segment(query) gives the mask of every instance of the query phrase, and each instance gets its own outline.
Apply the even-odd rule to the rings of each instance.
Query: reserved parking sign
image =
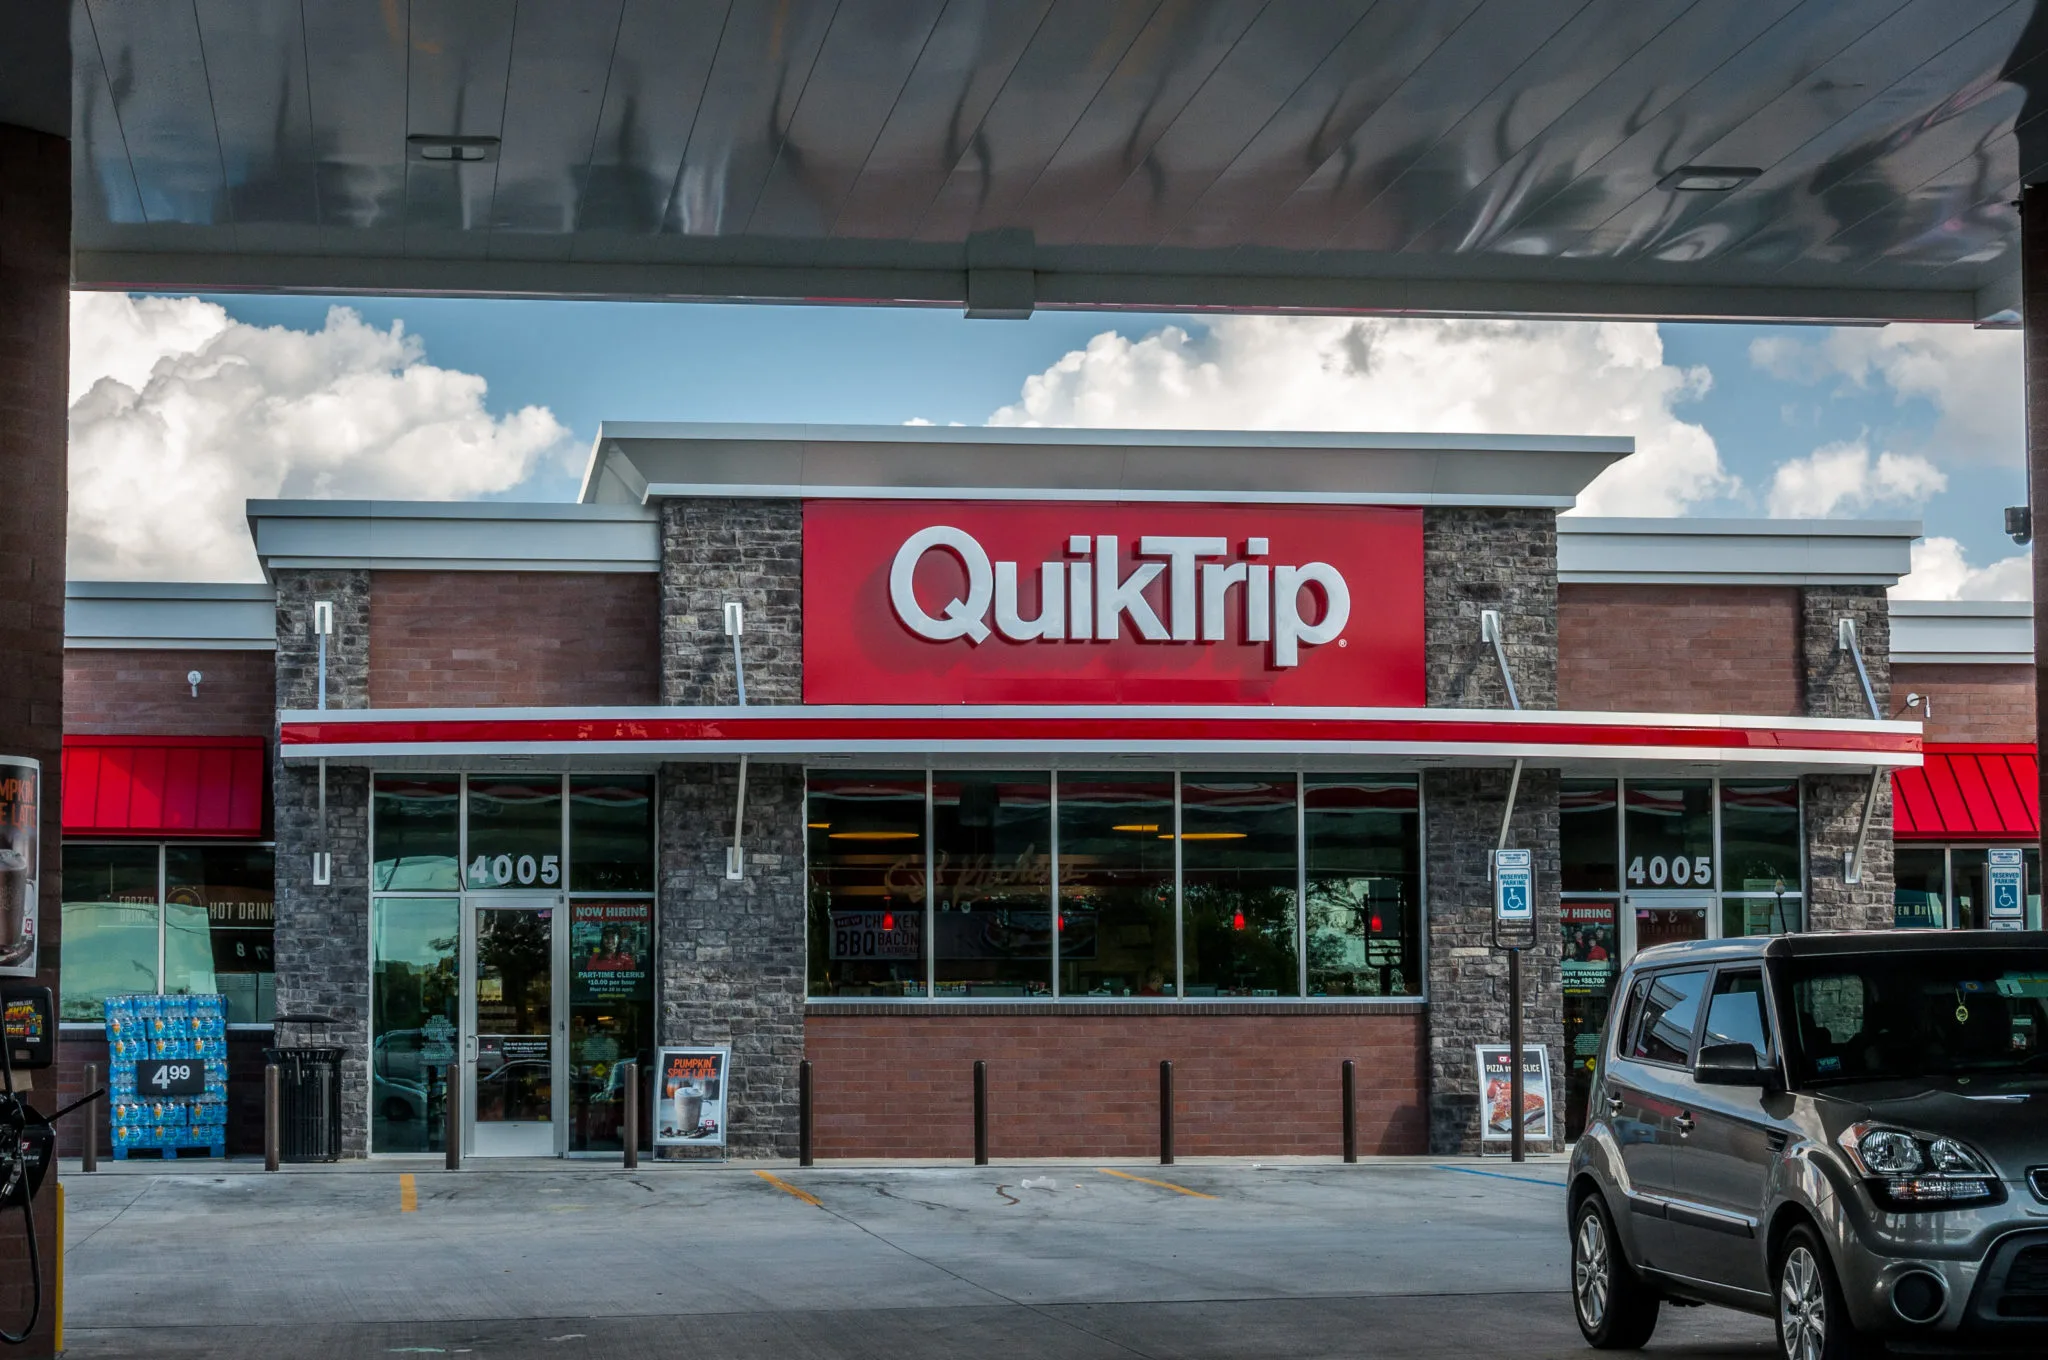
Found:
[[[1533,927],[1534,911],[1532,852],[1526,848],[1494,851],[1494,871],[1496,922],[1498,926],[1521,929]]]

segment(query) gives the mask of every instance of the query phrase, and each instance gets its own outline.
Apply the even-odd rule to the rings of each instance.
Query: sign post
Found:
[[[1494,886],[1494,929],[1496,945],[1508,949],[1509,979],[1509,1053],[1519,1055],[1523,1048],[1523,1017],[1520,958],[1522,950],[1534,943],[1533,853],[1526,849],[1498,849],[1493,852],[1492,875]],[[1525,1161],[1525,1136],[1521,1114],[1525,1097],[1523,1065],[1518,1061],[1510,1062],[1510,1153],[1513,1163]],[[1488,1116],[1482,1112],[1482,1132]]]
[[[1994,848],[1989,851],[1989,897],[1988,926],[1994,930],[2021,930],[2025,924],[2025,882],[2024,851],[2020,848]]]

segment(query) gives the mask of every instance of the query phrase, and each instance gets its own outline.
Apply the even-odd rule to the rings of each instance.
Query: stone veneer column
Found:
[[[738,883],[724,877],[736,795],[736,763],[672,763],[663,768],[660,826],[660,1041],[733,1045],[728,1138],[733,1156],[793,1156],[797,1149],[796,1066],[804,1055],[805,911],[802,767],[750,764],[743,841],[746,873]],[[795,500],[669,500],[662,505],[662,702],[671,706],[736,703],[731,642],[723,633],[723,603],[738,599],[745,607],[744,655],[749,702],[758,705],[802,702],[802,509]]]
[[[1429,951],[1430,1150],[1437,1154],[1479,1149],[1480,1115],[1474,1044],[1507,1041],[1507,954],[1492,947],[1492,890],[1487,878],[1488,858],[1497,840],[1510,773],[1507,769],[1429,771],[1423,783]],[[1424,512],[1426,697],[1431,707],[1506,708],[1508,701],[1493,648],[1480,638],[1480,611],[1499,609],[1518,696],[1526,709],[1556,708],[1557,587],[1555,514],[1547,510],[1430,509]],[[1523,954],[1524,1041],[1548,1045],[1552,1072],[1553,1128],[1561,1136],[1563,1064],[1559,905],[1558,778],[1554,770],[1528,768],[1523,771],[1509,844],[1534,851],[1537,945]]]
[[[1870,784],[1868,769],[1804,777],[1804,811],[1807,845],[1807,929],[1814,930],[1880,929],[1892,925],[1894,880],[1892,790],[1890,777],[1880,779],[1860,881],[1851,886],[1844,875],[1845,856],[1855,845]],[[1890,716],[1890,632],[1887,594],[1878,586],[1806,587],[1802,593],[1802,652],[1806,717],[1868,718],[1871,713],[1852,657],[1838,647],[1838,621],[1844,616],[1856,619],[1858,642],[1880,713]]]
[[[276,1000],[278,1015],[331,1015],[333,1025],[280,1027],[277,1040],[285,1046],[331,1046],[343,1049],[342,1078],[343,1148],[345,1156],[366,1156],[369,1046],[368,868],[369,772],[361,767],[329,766],[327,781],[325,838],[320,831],[318,768],[273,760],[276,855]],[[369,572],[361,570],[314,571],[281,569],[275,572],[277,633],[276,684],[277,708],[310,710],[317,706],[318,640],[310,631],[314,601],[330,600],[334,608],[334,634],[328,639],[327,704],[332,709],[368,708]],[[312,883],[313,854],[324,849],[333,855],[333,884],[321,887]]]

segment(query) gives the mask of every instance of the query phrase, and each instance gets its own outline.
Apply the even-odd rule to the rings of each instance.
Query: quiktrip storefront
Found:
[[[1476,1148],[1483,1119],[1474,1045],[1505,1039],[1505,957],[1491,945],[1490,851],[1533,851],[1540,942],[1525,966],[1530,1040],[1548,1045],[1560,1103],[1619,960],[1661,938],[1884,924],[1892,919],[1890,771],[1919,764],[1920,724],[1890,718],[1886,596],[1918,526],[1557,520],[1629,445],[1609,439],[606,425],[576,507],[252,502],[251,531],[276,597],[276,1006],[334,1017],[321,1036],[343,1048],[352,1151],[428,1151],[439,1143],[434,1083],[461,1079],[471,1151],[585,1153],[618,1146],[616,1064],[663,1044],[730,1045],[727,1140],[741,1156],[795,1152],[798,1062],[812,1061],[819,1156],[960,1156],[971,1150],[972,1065],[986,1062],[993,1156],[1134,1155],[1156,1150],[1158,1063],[1175,1062],[1180,1153],[1335,1153],[1342,1064],[1355,1062],[1362,1152]]]

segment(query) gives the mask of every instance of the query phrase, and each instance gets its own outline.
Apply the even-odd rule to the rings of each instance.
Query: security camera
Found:
[[[2029,544],[2032,536],[2030,507],[2026,506],[2006,507],[2004,512],[2005,530],[2017,545],[2024,546]]]

